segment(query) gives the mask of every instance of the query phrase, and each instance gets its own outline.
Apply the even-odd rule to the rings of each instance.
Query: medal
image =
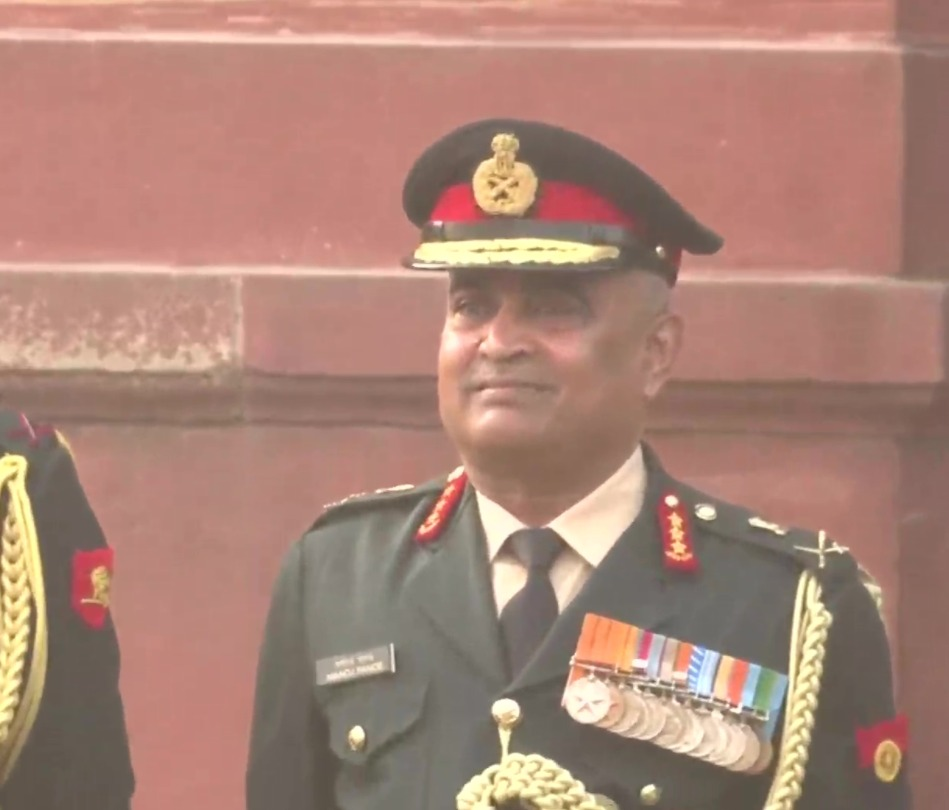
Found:
[[[605,647],[604,662],[609,664],[615,676],[619,675],[622,669],[622,655],[626,644],[626,640],[632,631],[632,627],[616,622],[609,622],[607,638],[604,643]],[[610,693],[610,706],[604,718],[595,725],[611,731],[622,719],[626,711],[626,705],[620,689],[615,683],[606,682]]]
[[[664,702],[664,724],[660,733],[654,741],[657,745],[674,750],[673,746],[681,741],[686,730],[686,717],[680,706],[670,702]]]
[[[769,699],[767,708],[768,716],[763,729],[763,737],[767,740],[773,739],[783,703],[788,683],[788,676],[768,669],[769,679]]]
[[[742,727],[733,721],[727,719],[720,722],[720,726],[723,730],[726,741],[723,750],[714,758],[714,763],[730,769],[740,760],[744,753],[747,744]]]
[[[711,715],[722,731],[723,743],[711,753],[710,760],[715,764],[728,767],[738,761],[742,754],[745,741],[740,729],[733,721],[730,714],[732,682],[737,667],[741,662],[730,656],[722,656],[713,688],[713,707]]]
[[[586,614],[583,622],[575,651],[570,663],[570,669],[564,695],[562,699],[562,706],[566,707],[566,697],[567,691],[572,683],[588,674],[588,669],[598,626],[601,618],[593,614]]]
[[[665,637],[648,631],[643,631],[640,649],[634,664],[634,669],[641,679],[647,684],[658,680],[658,673]],[[656,696],[643,688],[643,697],[649,707],[648,719],[643,728],[638,730],[636,736],[642,740],[653,741],[661,732],[665,722],[665,713],[661,704]]]
[[[644,700],[637,690],[624,681],[620,689],[620,694],[625,706],[624,712],[618,723],[610,730],[624,737],[633,737],[632,731],[643,721],[643,717],[647,710]],[[633,663],[638,645],[640,633],[639,629],[631,626],[624,640],[619,660],[619,669],[625,679],[632,674]]]
[[[751,727],[747,725],[742,725],[740,729],[744,737],[744,748],[741,757],[734,763],[730,767],[731,770],[738,772],[750,772],[750,768],[757,762],[761,754],[762,745],[760,740],[757,735]]]
[[[641,692],[635,687],[628,687],[624,693],[624,698],[629,721],[621,724],[622,731],[618,731],[622,736],[634,739],[639,739],[639,733],[649,725],[652,713],[652,709]]]
[[[686,724],[682,740],[674,746],[674,750],[692,756],[705,743],[706,731],[697,708],[699,680],[707,652],[704,648],[689,644],[682,644],[676,666],[675,678],[681,691],[685,696],[684,711],[686,718]]]
[[[637,627],[635,634],[630,638],[626,651],[626,670],[634,680],[626,693],[626,707],[634,717],[633,721],[624,729],[623,736],[633,739],[642,739],[640,735],[654,722],[655,711],[640,686],[635,680],[637,663],[641,657],[640,652],[645,633]]]
[[[761,667],[753,704],[756,716],[761,719],[760,738],[764,741],[768,741],[773,738],[781,711],[788,680],[787,676],[765,667]]]
[[[636,637],[629,646],[629,671],[633,679],[630,689],[626,696],[627,705],[631,705],[636,713],[636,721],[626,728],[624,736],[636,739],[645,739],[644,735],[656,724],[655,716],[656,712],[649,695],[644,692],[638,680],[645,665],[645,645],[651,642],[651,634],[637,629]]]
[[[619,688],[615,684],[607,683],[610,704],[607,712],[604,718],[595,725],[605,729],[610,729],[620,722],[625,712],[625,701]]]
[[[717,750],[722,748],[724,744],[723,736],[716,722],[709,712],[708,706],[711,702],[715,676],[721,656],[718,652],[711,650],[703,650],[704,654],[702,658],[701,668],[696,679],[694,690],[699,705],[696,710],[703,730],[703,739],[701,744],[691,752],[693,756],[711,762],[711,755]]]
[[[684,729],[680,741],[673,746],[672,750],[682,753],[694,756],[695,750],[703,743],[705,734],[704,726],[701,722],[700,718],[691,708],[683,707],[682,711],[684,719]]]
[[[732,683],[738,688],[732,694],[732,703],[736,705],[740,716],[744,716],[749,707],[753,708],[756,691],[762,669],[760,665],[752,664],[745,664],[743,682],[735,678]],[[761,742],[754,730],[747,721],[742,724],[742,730],[745,740],[745,747],[741,757],[729,767],[736,772],[748,772],[758,759],[761,753]]]
[[[661,699],[665,717],[665,723],[655,741],[657,745],[671,749],[680,740],[685,728],[685,717],[683,711],[676,701],[674,695],[675,682],[674,675],[679,644],[677,640],[667,638],[664,647],[659,669],[659,681],[662,688],[668,691]]]
[[[767,769],[771,762],[773,755],[773,746],[769,740],[760,740],[760,752],[758,758],[752,766],[748,768],[745,772],[752,775],[760,774]]]
[[[628,732],[639,722],[643,709],[638,695],[633,692],[627,684],[622,684],[619,689],[619,697],[624,703],[623,711],[622,715],[616,723],[610,727],[611,731],[621,736],[631,736]]]
[[[686,642],[678,642],[671,680],[673,685],[672,702],[678,709],[683,721],[683,729],[678,740],[668,745],[669,749],[676,752],[688,754],[701,743],[701,727],[698,723],[693,712],[688,704],[689,686],[689,667],[693,656],[694,646]]]
[[[609,621],[599,617],[588,615],[584,621],[574,660],[574,667],[571,672],[571,679],[565,690],[562,703],[568,714],[577,722],[588,725],[599,723],[607,714],[611,705],[611,694],[606,684],[596,678],[590,667],[597,665],[597,657],[610,630]]]
[[[760,752],[758,758],[745,772],[751,774],[758,774],[767,769],[773,756],[773,747],[771,742],[777,723],[787,684],[787,677],[773,670],[762,667],[759,677],[754,699],[754,706],[757,715],[763,719],[763,724],[760,730]]]
[[[582,724],[597,724],[605,718],[612,704],[612,697],[608,686],[591,674],[575,681],[567,687],[564,697],[564,705],[569,715],[576,721]]]

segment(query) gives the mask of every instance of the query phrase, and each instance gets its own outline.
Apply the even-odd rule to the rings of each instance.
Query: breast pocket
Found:
[[[721,767],[638,740],[627,739],[603,730],[584,728],[577,734],[585,742],[575,755],[591,789],[608,796],[623,810],[649,807],[668,808],[672,810],[709,810],[720,808],[734,810],[725,798],[745,787],[752,787],[747,780],[760,783],[761,778],[738,774]]]
[[[392,675],[353,683],[315,686],[316,697],[328,726],[329,745],[338,762],[336,786],[338,803],[341,808],[373,808],[382,806],[419,807],[424,789],[426,760],[423,722],[428,691],[428,680]]]

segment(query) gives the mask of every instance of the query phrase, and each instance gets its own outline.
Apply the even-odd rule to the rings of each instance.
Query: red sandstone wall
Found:
[[[857,551],[886,586],[903,700],[913,718],[918,810],[940,810],[946,789],[941,743],[949,712],[941,687],[949,652],[931,642],[949,603],[943,582],[949,561],[949,403],[947,379],[949,296],[949,106],[938,103],[949,74],[949,15],[942,0],[740,0],[651,4],[635,2],[441,3],[418,8],[381,1],[371,4],[235,3],[0,5],[0,177],[0,391],[7,401],[61,422],[69,432],[92,498],[118,551],[117,614],[123,641],[125,686],[140,789],[136,809],[239,807],[253,665],[272,575],[281,552],[328,501],[353,491],[421,479],[454,463],[437,427],[431,372],[441,299],[441,282],[395,272],[395,259],[413,243],[397,206],[403,170],[430,137],[471,117],[495,114],[538,116],[577,126],[627,151],[725,233],[729,244],[715,260],[691,265],[680,294],[691,332],[679,379],[657,413],[652,436],[675,472],[780,519],[825,527]]]

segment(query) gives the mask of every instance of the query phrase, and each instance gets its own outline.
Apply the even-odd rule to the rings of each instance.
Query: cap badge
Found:
[[[528,164],[516,161],[516,154],[520,147],[519,141],[515,135],[502,133],[494,136],[491,146],[495,156],[480,163],[472,178],[472,185],[476,202],[483,211],[492,215],[521,216],[533,205],[538,189],[538,179],[534,171]]]

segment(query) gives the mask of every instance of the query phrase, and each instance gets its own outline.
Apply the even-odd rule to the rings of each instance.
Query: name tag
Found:
[[[318,685],[339,684],[395,672],[395,653],[393,643],[360,652],[317,660],[316,665],[316,677]]]

